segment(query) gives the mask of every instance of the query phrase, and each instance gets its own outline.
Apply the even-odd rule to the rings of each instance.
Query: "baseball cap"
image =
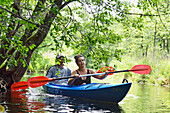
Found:
[[[59,55],[55,58],[60,59],[61,57],[65,58],[65,56],[63,55]]]

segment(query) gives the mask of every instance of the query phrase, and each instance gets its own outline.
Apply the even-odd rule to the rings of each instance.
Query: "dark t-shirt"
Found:
[[[81,80],[83,79],[81,77],[77,78],[76,78],[72,81],[73,82],[69,84],[72,86],[81,85],[84,83],[89,84],[91,83],[91,76],[87,76],[85,80]],[[87,69],[87,74],[91,74],[89,72],[89,69]],[[80,75],[77,70],[76,69],[77,74],[79,74]]]

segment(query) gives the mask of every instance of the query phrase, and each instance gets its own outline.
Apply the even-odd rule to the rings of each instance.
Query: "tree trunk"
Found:
[[[154,37],[153,48],[153,59],[155,59],[155,51],[156,41],[157,29],[157,22],[156,20],[155,27]]]
[[[145,52],[145,53],[146,58],[148,54],[148,50],[149,46],[147,45]]]
[[[170,42],[168,38],[167,39],[167,43],[166,46],[168,55],[170,53],[169,50],[169,42]]]
[[[10,51],[10,55],[12,56],[15,52],[15,54],[14,58],[18,61],[17,66],[13,65],[11,68],[7,69],[7,65],[6,64],[1,67],[0,70],[0,91],[8,89],[14,82],[16,82],[20,81],[23,76],[29,65],[30,60],[32,55],[34,51],[43,41],[47,35],[50,29],[52,23],[58,13],[55,11],[59,9],[60,10],[69,3],[71,1],[63,3],[63,0],[56,0],[53,2],[55,2],[51,7],[51,9],[46,15],[43,21],[44,24],[38,27],[37,29],[36,27],[32,29],[33,28],[27,28],[25,29],[25,33],[21,38],[21,40],[26,47],[29,48],[32,44],[36,45],[36,47],[32,49],[29,49],[28,53],[27,51],[27,56],[22,57],[20,51],[16,51],[15,49],[17,48],[12,48]],[[9,60],[6,56],[7,50],[4,50],[4,48],[0,48],[0,54],[4,55],[6,57],[0,57],[0,67],[5,60]],[[46,1],[44,0],[39,0],[39,1],[37,4],[36,8],[39,8],[34,10],[35,11],[39,12],[37,11],[41,10],[38,4],[40,2],[44,3]],[[17,60],[21,58],[24,59],[26,63],[26,66],[24,67],[22,62]],[[38,29],[37,32],[32,35],[35,30]],[[34,14],[38,14],[37,13],[33,13],[33,15],[35,16]],[[12,31],[8,33],[11,34]],[[10,35],[9,38],[11,37]],[[6,43],[5,41],[4,43]]]
[[[164,50],[166,46],[165,45],[165,39],[162,38],[163,44],[163,50]]]

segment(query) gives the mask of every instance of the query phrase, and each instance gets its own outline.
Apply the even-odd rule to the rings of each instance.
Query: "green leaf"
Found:
[[[30,46],[29,47],[31,50],[35,48],[36,46],[37,45],[33,44]]]

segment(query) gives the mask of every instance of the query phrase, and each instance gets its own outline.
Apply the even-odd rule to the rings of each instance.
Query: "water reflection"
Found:
[[[35,88],[33,89],[31,88],[24,91],[13,91],[5,93],[0,93],[0,109],[5,107],[5,112],[3,113],[29,113],[27,112],[34,113],[47,113],[51,112],[68,113],[72,112],[75,113],[83,113],[81,112],[90,113],[105,113],[109,112],[120,113],[134,113],[138,112],[145,113],[151,112],[158,113],[169,113],[170,109],[170,93],[168,88],[145,85],[133,84],[132,87],[129,92],[123,100],[119,104],[111,103],[107,103],[96,101],[89,100],[85,99],[72,98],[65,96],[57,95],[53,95],[45,93],[40,89],[42,88]]]
[[[65,113],[74,112],[72,113],[87,112],[85,113],[92,112],[102,113],[111,112],[122,113],[123,110],[122,109],[118,104],[113,103],[109,103],[99,102],[88,100],[83,99],[71,98],[66,96],[58,95],[53,95],[47,94],[40,90],[37,91],[37,89],[28,89],[30,90],[20,91],[15,91],[7,92],[0,100],[0,104],[4,107],[6,112],[11,113],[15,111],[16,113],[20,112],[24,113],[33,112],[39,112],[43,113],[50,112],[56,112]],[[36,90],[37,92],[37,93],[35,92]]]
[[[47,105],[45,109],[46,111],[67,112],[79,113],[80,112],[94,112],[101,113],[99,112],[103,113],[110,112],[122,113],[123,110],[122,109],[118,104],[112,103],[108,103],[96,101],[94,101],[77,98],[66,97],[58,95],[48,95],[48,97],[47,95],[45,99],[44,97],[44,103]]]
[[[25,112],[45,111],[43,109],[43,107],[47,106],[45,104],[38,100],[37,101],[37,97],[36,95],[33,99],[31,95],[27,95],[29,94],[28,91],[24,90],[26,91],[11,91],[10,94],[10,99],[7,101],[9,102],[8,105],[9,111],[13,112],[11,111],[22,112],[20,111]]]

